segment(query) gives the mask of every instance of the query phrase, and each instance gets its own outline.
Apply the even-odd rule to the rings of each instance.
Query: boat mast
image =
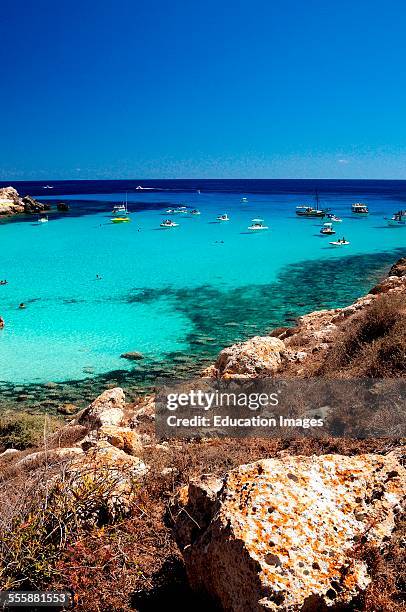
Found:
[[[317,210],[319,210],[319,196],[317,188],[315,192],[316,209]]]

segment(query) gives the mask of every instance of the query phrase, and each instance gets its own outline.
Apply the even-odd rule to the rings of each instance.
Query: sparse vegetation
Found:
[[[45,436],[57,430],[61,426],[62,421],[56,417],[42,414],[32,414],[25,412],[7,412],[0,415],[0,451],[9,448],[13,448],[23,450],[27,448],[40,446],[43,441]]]

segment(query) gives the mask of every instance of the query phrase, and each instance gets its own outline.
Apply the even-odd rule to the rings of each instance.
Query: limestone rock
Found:
[[[248,377],[254,377],[260,375],[268,375],[274,373],[278,368],[281,363],[281,354],[285,349],[285,345],[283,341],[277,338],[269,336],[262,337],[257,336],[245,342],[236,344],[226,348],[221,351],[214,365],[203,373],[203,375],[210,376],[220,376],[224,378],[228,378],[241,376]]]
[[[16,456],[16,455],[20,454],[21,451],[17,449],[13,448],[9,448],[4,451],[5,452],[0,453],[0,458]]]
[[[125,396],[122,388],[117,387],[105,391],[98,397],[84,410],[80,413],[73,423],[87,426],[92,429],[104,426],[115,426],[119,425],[124,416]]]
[[[104,424],[98,431],[100,439],[105,440],[117,448],[121,449],[126,453],[132,455],[137,455],[142,452],[142,447],[141,436],[134,429],[127,427],[108,426]]]
[[[24,212],[24,205],[21,200],[18,193],[14,188],[10,186],[11,187],[0,188],[0,215],[9,215]]]
[[[175,509],[175,536],[184,556],[189,580],[193,589],[207,592],[224,610],[239,612],[268,610],[290,612],[321,609],[347,604],[371,582],[365,564],[352,556],[351,550],[360,539],[381,547],[394,529],[394,517],[406,495],[406,473],[394,453],[384,456],[370,454],[350,457],[337,455],[313,456],[286,456],[276,459],[266,459],[239,467],[229,473],[223,481],[206,477],[194,482],[180,492]]]
[[[62,448],[50,449],[46,451],[38,451],[25,456],[18,461],[15,465],[19,467],[29,467],[47,462],[50,463],[57,463],[61,461],[69,461],[80,455],[83,455],[83,450],[78,447],[71,447],[69,448]]]

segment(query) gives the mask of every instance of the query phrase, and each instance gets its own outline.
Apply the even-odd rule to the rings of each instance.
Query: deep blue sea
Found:
[[[222,347],[281,325],[292,325],[296,316],[315,309],[343,306],[367,291],[406,250],[406,227],[389,228],[384,218],[406,206],[406,181],[277,180],[126,180],[122,181],[69,181],[11,182],[21,195],[29,194],[52,205],[62,200],[70,205],[69,213],[50,212],[48,223],[38,225],[36,217],[21,217],[0,221],[0,279],[7,279],[8,284],[0,287],[0,314],[7,324],[0,334],[0,394],[9,399],[19,393],[23,402],[47,401],[50,406],[73,393],[85,398],[111,384],[122,384],[130,395],[162,375],[186,375],[212,359]],[[315,189],[319,191],[320,203],[342,218],[336,233],[350,241],[350,245],[338,249],[329,244],[330,238],[320,235],[321,220],[297,218],[295,206],[314,203]],[[112,224],[112,207],[127,197],[131,223]],[[201,215],[180,214],[172,216],[165,210],[179,205],[200,209]],[[351,203],[366,202],[371,213],[362,219],[351,214]],[[247,230],[253,218],[262,218],[270,230],[254,233]],[[146,359],[131,363],[119,357],[125,351],[141,351]],[[170,217],[180,225],[169,230],[159,228],[163,219]],[[218,223],[217,216],[226,212],[231,220]],[[17,308],[22,301],[26,309]]]

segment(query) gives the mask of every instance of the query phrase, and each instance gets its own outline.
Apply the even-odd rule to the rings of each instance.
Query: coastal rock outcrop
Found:
[[[214,365],[210,367],[203,372],[203,376],[228,378],[245,377],[254,377],[260,375],[269,375],[275,372],[281,363],[282,359],[281,355],[285,350],[285,345],[283,341],[278,338],[267,336],[264,337],[256,336],[245,342],[239,343],[226,348],[221,351]]]
[[[22,199],[15,188],[11,187],[0,188],[0,216],[4,216],[25,213],[30,214],[42,212],[51,209],[50,205],[46,203],[42,203],[27,195]]]
[[[124,416],[125,399],[125,395],[121,387],[117,387],[105,391],[92,402],[89,406],[79,413],[73,423],[87,426],[91,429],[96,429],[105,426],[118,426],[121,422]]]
[[[21,199],[24,206],[24,213],[30,214],[39,213],[45,211],[50,210],[50,204],[42,203],[27,195]]]
[[[350,457],[338,455],[310,456],[285,456],[273,459],[265,459],[235,468],[222,480],[207,476],[192,482],[180,491],[173,509],[175,536],[184,556],[189,581],[193,589],[205,592],[225,610],[236,612],[268,610],[291,612],[329,608],[347,604],[369,584],[370,580],[365,562],[357,560],[353,552],[358,543],[367,542],[375,546],[383,546],[390,536],[395,525],[395,517],[404,502],[406,491],[406,472],[393,452],[385,456],[369,454]]]

